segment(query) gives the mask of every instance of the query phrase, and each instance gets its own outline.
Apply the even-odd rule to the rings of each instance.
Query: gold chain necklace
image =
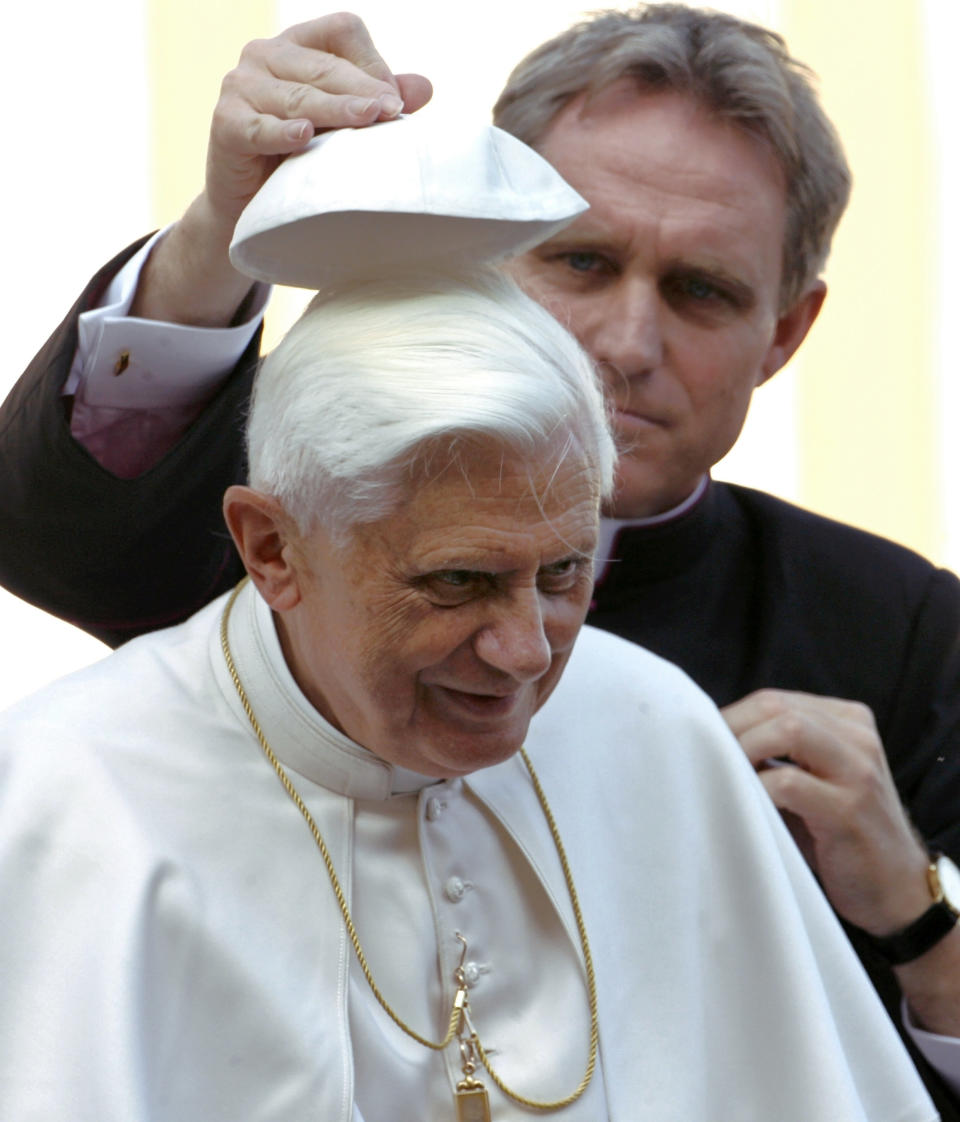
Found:
[[[437,1042],[427,1039],[405,1023],[387,1002],[372,975],[328,849],[315,820],[267,740],[252,708],[233,659],[228,637],[228,620],[238,595],[248,578],[244,578],[232,591],[221,618],[220,641],[227,669],[245,713],[265,755],[273,767],[284,789],[303,817],[323,858],[332,888],[360,967],[374,997],[393,1022],[407,1035],[428,1049],[442,1051],[457,1037],[459,1041],[464,1077],[457,1085],[456,1096],[459,1122],[489,1122],[490,1117],[486,1089],[474,1076],[476,1068],[474,1057],[478,1057],[492,1081],[507,1097],[528,1108],[546,1112],[564,1108],[581,1097],[592,1079],[596,1064],[599,1035],[595,979],[588,939],[572,875],[553,814],[526,750],[520,750],[551,833],[562,868],[575,917],[586,970],[591,1025],[589,1054],[584,1076],[571,1094],[555,1101],[537,1101],[516,1093],[505,1084],[493,1069],[470,1019],[467,982],[463,969],[463,958],[453,977],[458,987],[444,1038]],[[458,937],[466,950],[466,941],[457,933]]]

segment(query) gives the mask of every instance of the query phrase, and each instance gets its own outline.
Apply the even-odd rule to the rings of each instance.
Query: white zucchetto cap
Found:
[[[236,269],[260,281],[312,289],[366,276],[381,277],[393,271],[494,261],[537,245],[586,209],[588,204],[531,148],[491,124],[473,125],[429,115],[413,115],[363,128],[335,130],[315,137],[303,151],[284,160],[240,215],[229,252]]]

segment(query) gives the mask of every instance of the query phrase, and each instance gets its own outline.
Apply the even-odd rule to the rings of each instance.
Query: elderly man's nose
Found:
[[[533,681],[544,675],[551,664],[552,652],[545,632],[538,593],[533,593],[506,604],[496,620],[477,633],[474,650],[484,662],[520,681]]]
[[[641,375],[657,368],[663,360],[663,343],[660,306],[657,292],[644,284],[639,283],[631,285],[625,283],[620,291],[607,301],[589,337],[582,340],[602,369],[615,371],[625,377]]]

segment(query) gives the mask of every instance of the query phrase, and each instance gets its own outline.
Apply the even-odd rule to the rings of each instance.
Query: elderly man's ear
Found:
[[[235,485],[228,488],[224,495],[223,510],[225,520],[248,574],[271,609],[282,612],[293,608],[299,603],[301,595],[296,564],[298,554],[296,549],[297,533],[295,524],[275,498],[245,486]]]

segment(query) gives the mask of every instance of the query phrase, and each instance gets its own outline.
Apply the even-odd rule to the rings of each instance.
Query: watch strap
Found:
[[[930,865],[928,876],[934,901],[920,917],[898,932],[885,936],[868,935],[869,940],[878,953],[892,966],[903,965],[918,958],[932,948],[954,928],[960,917],[955,909],[944,897],[940,887],[935,862]]]

